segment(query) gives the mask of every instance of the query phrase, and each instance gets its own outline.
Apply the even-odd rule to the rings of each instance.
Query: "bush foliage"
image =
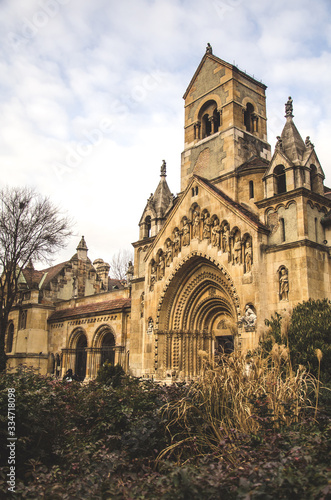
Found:
[[[220,358],[218,366],[206,366],[205,378],[194,383],[162,386],[149,381],[123,376],[120,384],[108,385],[95,381],[86,384],[60,381],[34,374],[32,370],[21,368],[17,374],[1,374],[0,379],[0,403],[2,408],[7,407],[7,387],[15,388],[17,429],[16,494],[17,498],[76,499],[214,499],[276,498],[281,499],[331,499],[330,454],[331,427],[328,418],[318,415],[318,421],[310,418],[305,386],[309,376],[304,371],[290,379],[281,372],[285,354],[279,349],[269,361],[258,357],[246,359],[235,355]],[[7,491],[7,450],[1,455],[0,490]],[[0,421],[0,437],[3,443],[7,437],[7,418],[2,414]]]
[[[296,370],[301,364],[317,378],[319,367],[319,363],[316,352],[319,348],[322,354],[320,366],[320,377],[322,382],[326,383],[331,382],[331,302],[326,299],[322,300],[310,300],[297,305],[294,309],[290,317],[283,317],[277,312],[272,316],[270,320],[266,320],[266,325],[270,327],[268,334],[261,343],[262,349],[269,354],[274,343],[282,344],[286,345],[289,349],[293,369]]]

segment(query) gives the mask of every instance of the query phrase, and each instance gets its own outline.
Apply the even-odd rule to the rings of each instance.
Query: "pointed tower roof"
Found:
[[[83,235],[76,249],[77,250],[85,250],[87,251],[88,250],[85,240]]]
[[[285,106],[285,112],[286,122],[280,137],[281,141],[279,145],[286,156],[289,160],[295,164],[297,164],[303,160],[303,157],[306,151],[306,146],[293,121],[293,101],[290,96]]]
[[[157,187],[155,191],[154,195],[152,195],[149,201],[152,205],[155,211],[158,218],[163,218],[167,212],[171,207],[173,203],[173,195],[170,190],[166,180],[166,163],[164,159],[161,168],[161,172],[160,174],[161,178]]]

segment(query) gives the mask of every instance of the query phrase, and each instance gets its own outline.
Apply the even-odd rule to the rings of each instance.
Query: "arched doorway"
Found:
[[[115,364],[115,341],[113,333],[109,330],[107,330],[102,338],[101,347],[101,365],[107,361],[108,363]]]
[[[160,312],[158,320],[157,341],[158,346],[155,364],[159,377],[164,378],[170,375],[185,379],[199,375],[202,367],[202,358],[207,356],[211,361],[217,349],[224,344],[228,352],[236,344],[237,325],[239,309],[239,299],[231,278],[224,268],[209,260],[207,256],[192,255],[178,271],[169,284],[159,307]]]
[[[87,339],[84,333],[80,333],[80,334],[77,340],[75,350],[75,373],[79,378],[80,380],[84,380],[84,379],[86,375],[87,353]]]

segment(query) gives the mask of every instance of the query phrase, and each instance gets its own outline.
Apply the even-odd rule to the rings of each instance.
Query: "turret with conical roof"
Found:
[[[76,249],[77,251],[77,256],[79,260],[87,260],[87,255],[88,249],[83,235]]]
[[[324,174],[313,145],[310,140],[309,135],[304,142],[293,120],[293,100],[290,96],[285,105],[285,114],[286,122],[280,136],[278,136],[274,154],[271,160],[270,165],[264,176],[266,198],[294,190],[302,187],[310,190],[318,194],[323,195],[324,191],[323,183],[324,179]]]
[[[167,215],[173,206],[174,201],[174,197],[169,188],[166,178],[166,162],[163,160],[160,171],[160,180],[155,192],[150,195],[139,223],[140,229],[140,239],[155,236],[161,228]]]

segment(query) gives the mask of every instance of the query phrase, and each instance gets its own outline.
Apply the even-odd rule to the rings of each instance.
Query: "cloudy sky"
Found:
[[[327,185],[331,185],[331,159],[329,147],[331,136],[331,2],[326,0],[112,0],[0,0],[0,160],[2,185],[34,187],[75,219],[74,235],[56,262],[72,257],[81,235],[85,235],[91,260],[100,257],[107,261],[120,249],[131,249],[131,242],[138,240],[138,222],[147,200],[158,184],[161,161],[166,160],[170,190],[177,194],[180,184],[180,155],[183,148],[183,95],[204,53],[207,42],[211,43],[215,55],[236,65],[267,85],[268,136],[272,149],[284,123],[284,104],[290,94],[293,98],[295,122],[304,139],[309,134],[325,171]]]

